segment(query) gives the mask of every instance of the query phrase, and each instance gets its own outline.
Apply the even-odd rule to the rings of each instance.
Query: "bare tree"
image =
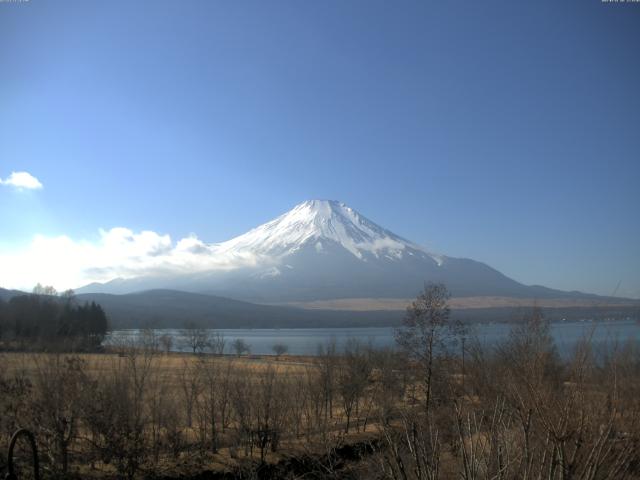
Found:
[[[54,472],[66,475],[68,470],[69,458],[69,449],[77,434],[78,420],[80,415],[79,396],[82,377],[81,373],[86,364],[78,356],[65,357],[59,354],[32,357],[36,368],[34,396],[32,398],[32,404],[34,419],[39,427],[40,441],[49,457],[50,465]]]
[[[213,354],[220,356],[224,355],[224,351],[226,346],[226,340],[223,334],[219,332],[215,332],[210,335],[209,342],[209,347]]]
[[[221,360],[211,356],[201,356],[196,363],[197,374],[199,378],[200,392],[196,400],[199,418],[200,436],[200,442],[203,447],[210,447],[213,452],[217,452],[224,408],[219,408],[227,401],[224,397],[228,396],[228,382],[225,382],[225,370]]]
[[[185,358],[179,373],[179,384],[183,399],[186,417],[186,421],[187,427],[191,428],[193,425],[193,416],[195,405],[202,388],[201,381],[201,377],[199,376],[197,367],[190,358]]]
[[[381,424],[386,425],[390,422],[396,411],[400,407],[407,388],[407,375],[403,365],[406,364],[404,357],[390,348],[377,349],[372,352],[372,367],[375,374],[375,380],[372,393],[374,403],[377,409],[377,418]]]
[[[289,401],[288,391],[286,378],[277,374],[274,368],[270,366],[259,373],[257,385],[255,386],[254,411],[255,415],[252,433],[254,442],[258,444],[260,451],[260,460],[264,463],[266,451],[270,447],[273,452],[277,451],[287,418],[287,412],[292,406]]]
[[[210,347],[211,341],[209,331],[196,325],[195,323],[189,322],[185,326],[181,333],[182,343],[185,347],[191,350],[193,354],[201,354]]]
[[[147,408],[149,379],[151,372],[154,356],[147,351],[140,352],[133,349],[127,352],[125,357],[113,359],[110,369],[103,371],[96,379],[86,378],[82,392],[82,407],[84,430],[84,440],[91,445],[101,461],[114,462],[119,478],[133,479],[147,461],[149,450],[149,437],[146,433],[149,420]]]
[[[232,347],[234,351],[235,351],[237,356],[241,356],[245,353],[250,353],[250,348],[249,344],[242,339],[238,338],[232,342]]]
[[[350,339],[347,343],[344,355],[338,369],[338,389],[345,417],[345,433],[349,433],[351,422],[354,414],[358,415],[361,399],[368,384],[371,367],[370,363],[366,355],[358,341],[354,339]]]
[[[283,355],[288,352],[288,346],[285,344],[281,343],[277,343],[272,346],[272,350],[275,354],[278,359],[282,355]]]
[[[35,295],[56,296],[58,293],[56,289],[52,286],[44,286],[39,283],[37,283],[37,284],[33,289],[33,294]]]
[[[137,343],[140,348],[147,351],[151,353],[158,353],[160,346],[160,339],[153,328],[144,328],[140,333]]]
[[[462,326],[457,322],[451,321],[448,300],[450,295],[446,287],[442,284],[426,284],[424,290],[408,308],[402,326],[396,330],[395,337],[397,344],[419,365],[421,381],[423,385],[424,405],[426,414],[428,414],[433,394],[434,372],[434,360],[439,352],[444,352],[462,331]]]
[[[333,405],[336,387],[337,353],[337,348],[335,339],[331,339],[326,345],[318,345],[316,360],[320,374],[320,384],[322,388],[322,396],[324,403],[324,420],[325,424],[329,424],[329,419],[333,417]]]
[[[159,338],[159,342],[163,350],[166,354],[170,354],[173,344],[173,338],[171,335],[164,333],[166,334],[162,334]]]

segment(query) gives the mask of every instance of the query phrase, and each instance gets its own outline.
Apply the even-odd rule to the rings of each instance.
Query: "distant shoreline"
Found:
[[[317,328],[216,328],[200,335],[224,339],[224,354],[232,353],[234,343],[239,340],[246,344],[250,355],[272,355],[274,345],[285,345],[288,356],[315,356],[320,345],[335,345],[340,352],[350,341],[356,340],[364,345],[370,345],[375,348],[396,348],[394,327],[387,327]],[[551,335],[561,351],[569,351],[583,339],[587,337],[591,338],[594,344],[605,344],[613,342],[640,341],[640,323],[634,320],[608,321],[576,321],[554,322],[549,326]],[[189,330],[177,329],[154,329],[150,334],[138,329],[122,329],[111,332],[103,344],[103,348],[124,347],[141,343],[145,345],[162,345],[161,339],[167,337],[171,339],[169,350],[190,353],[192,346],[189,342]],[[516,323],[490,323],[484,324],[470,325],[465,337],[470,340],[477,339],[480,343],[489,345],[501,342],[508,338]],[[222,353],[206,347],[201,353]]]
[[[396,325],[384,325],[336,326],[326,327],[320,326],[316,327],[304,326],[298,327],[294,326],[290,327],[210,327],[204,327],[205,330],[216,331],[249,331],[310,330],[325,330],[330,329],[334,330],[381,329],[394,329],[400,327],[400,322]],[[628,317],[626,318],[594,319],[574,320],[549,320],[549,324],[553,325],[566,324],[581,324],[585,323],[600,324],[612,324],[637,323],[640,327],[640,318],[634,318]],[[108,333],[118,332],[141,331],[149,329],[155,331],[181,331],[186,329],[181,327],[131,327],[129,328],[118,328],[109,330]],[[493,321],[469,323],[468,326],[489,326],[493,325],[516,326],[521,323],[518,319],[511,321],[499,322]]]
[[[585,307],[596,308],[629,307],[640,307],[640,300],[617,298],[608,302],[598,299],[570,298],[553,298],[547,299],[525,298],[493,296],[475,296],[471,297],[452,297],[449,302],[450,308],[455,309],[511,308],[541,307],[546,308],[576,308]],[[304,302],[273,303],[267,305],[296,307],[308,310],[370,311],[403,311],[411,304],[414,299],[386,298],[347,298],[343,299],[319,300]]]

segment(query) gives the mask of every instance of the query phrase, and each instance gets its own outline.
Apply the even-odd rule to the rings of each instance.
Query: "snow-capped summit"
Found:
[[[433,254],[379,226],[342,202],[331,200],[309,200],[297,205],[293,209],[273,220],[229,241],[216,245],[216,251],[222,254],[234,253],[238,254],[250,252],[256,255],[271,257],[281,257],[295,252],[306,246],[311,245],[320,253],[331,243],[339,245],[356,257],[364,260],[370,255],[377,257],[399,258],[410,251],[412,255],[417,251],[431,256],[436,262],[441,263],[443,256]]]

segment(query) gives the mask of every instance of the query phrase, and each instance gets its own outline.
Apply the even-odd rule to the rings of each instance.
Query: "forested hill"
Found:
[[[171,290],[151,290],[143,292],[122,295],[100,294],[82,294],[77,296],[77,300],[95,302],[103,306],[108,315],[113,328],[130,328],[143,327],[166,328],[181,328],[188,322],[211,328],[261,328],[348,327],[394,325],[403,317],[404,311],[384,311],[364,312],[317,310],[307,310],[292,307],[263,305],[240,301],[224,297]]]
[[[75,297],[69,296],[60,297],[51,295],[29,294],[20,294],[16,292],[12,295],[3,295],[7,300],[0,298],[0,340],[6,348],[27,342],[32,346],[47,343],[55,343],[72,340],[77,346],[92,347],[99,346],[109,328],[107,317],[102,307],[94,302],[80,302]]]
[[[340,310],[308,310],[292,307],[255,304],[223,297],[172,290],[152,290],[124,295],[98,294],[83,294],[75,296],[73,300],[76,310],[82,311],[83,306],[95,304],[106,314],[110,328],[182,328],[186,324],[195,324],[208,328],[315,328],[328,327],[391,326],[398,325],[405,314],[405,310],[354,311]],[[0,319],[4,314],[4,333],[8,333],[6,309],[13,303],[17,305],[28,304],[20,307],[22,312],[30,311],[40,332],[48,334],[69,330],[66,326],[68,314],[65,297],[40,296],[40,306],[33,305],[33,295],[19,292],[0,289]],[[545,317],[552,321],[612,318],[610,319],[640,318],[640,305],[625,306],[578,307],[564,308],[542,308]],[[451,310],[453,317],[466,323],[493,322],[519,322],[530,309],[523,307],[503,307],[499,308],[468,308]],[[41,299],[48,298],[57,305],[49,305]],[[44,316],[47,309],[53,310],[53,315]],[[17,300],[24,297],[32,300]],[[80,313],[86,317],[89,313]]]
[[[11,299],[12,297],[20,295],[26,295],[26,293],[18,290],[9,290],[1,288],[0,289],[0,301],[7,301]]]
[[[379,326],[397,326],[405,314],[405,310],[354,311],[338,310],[307,310],[300,308],[254,304],[223,297],[170,290],[152,290],[131,294],[121,295],[99,294],[84,294],[77,297],[80,301],[96,302],[104,307],[113,328],[153,327],[158,328],[181,328],[189,322],[210,328],[301,328]],[[545,316],[552,321],[613,318],[620,319],[629,317],[640,318],[640,304],[625,306],[578,307],[564,308],[541,308]],[[530,307],[504,307],[500,308],[469,308],[452,310],[453,317],[467,323],[488,322],[519,322],[530,311]]]

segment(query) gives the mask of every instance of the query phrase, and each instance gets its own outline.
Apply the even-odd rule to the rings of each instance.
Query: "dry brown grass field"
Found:
[[[0,352],[0,476],[5,474],[6,445],[12,432],[22,426],[36,433],[44,478],[156,478],[423,479],[599,479],[640,478],[640,348],[630,343],[596,355],[586,339],[569,359],[558,358],[544,321],[534,317],[514,329],[508,341],[490,348],[468,340],[464,360],[436,348],[441,330],[425,328],[420,337],[406,337],[399,351],[375,350],[353,340],[342,353],[328,344],[314,357],[279,356],[230,356],[166,353],[148,344],[120,346],[112,352],[96,354]]]
[[[104,353],[64,353],[60,354],[24,352],[0,352],[0,362],[3,366],[5,374],[11,374],[22,372],[31,377],[37,372],[40,365],[45,364],[54,356],[58,356],[62,359],[69,358],[80,358],[85,365],[85,372],[91,375],[97,375],[113,369],[114,365],[124,362],[128,356],[108,351]],[[227,355],[223,356],[209,356],[208,361],[217,366],[225,366],[231,363],[237,371],[259,372],[272,367],[280,375],[300,375],[306,373],[307,368],[315,365],[314,357],[284,355],[278,358],[274,355],[258,355],[244,356]],[[202,359],[202,356],[186,353],[169,352],[171,353],[155,353],[154,358],[154,367],[162,370],[165,377],[170,380],[176,380],[186,364],[192,366]]]
[[[120,459],[119,467],[112,459],[105,461],[86,452],[97,443],[89,437],[95,434],[91,426],[72,410],[87,411],[81,404],[99,402],[99,395],[86,397],[77,390],[92,384],[110,385],[116,392],[98,412],[105,416],[105,406],[124,416],[122,441],[127,442],[133,433],[135,444],[146,444],[144,452],[154,458],[145,467],[146,474],[165,475],[195,474],[204,470],[223,472],[242,469],[246,459],[259,458],[261,462],[275,463],[292,456],[324,455],[332,446],[369,441],[373,435],[373,425],[363,426],[361,417],[345,431],[345,418],[336,398],[326,425],[310,427],[312,420],[302,418],[303,387],[314,381],[321,367],[313,357],[294,356],[222,356],[167,353],[131,349],[125,352],[85,354],[26,353],[20,352],[0,353],[0,377],[25,387],[27,397],[36,389],[47,389],[47,398],[16,398],[21,405],[11,405],[16,417],[11,427],[26,427],[45,435],[52,434],[34,413],[55,397],[73,393],[74,399],[57,398],[62,404],[53,406],[53,424],[65,417],[76,424],[67,448],[67,475],[118,478],[128,476],[126,461],[139,462],[137,458]],[[296,433],[278,438],[277,450],[271,430],[286,429]],[[234,400],[239,412],[225,418],[225,408],[231,409]],[[58,468],[56,454],[50,458],[52,472]],[[173,434],[174,445],[168,447],[166,438]],[[104,436],[114,435],[109,426],[105,426]],[[211,429],[216,420],[221,423],[217,430]],[[40,442],[43,449],[55,442]],[[118,388],[119,381],[128,385],[125,389]],[[138,421],[140,432],[133,432]],[[155,451],[160,443],[164,452]],[[119,455],[109,451],[107,456]],[[251,403],[262,403],[257,408]],[[10,434],[10,427],[3,434]]]
[[[576,298],[551,298],[547,299],[503,297],[497,296],[478,296],[474,297],[452,297],[449,302],[450,307],[454,309],[472,309],[495,308],[531,308],[535,306],[541,307],[558,308],[581,307],[600,307],[604,305],[602,299]],[[412,304],[413,299],[405,298],[344,298],[346,299],[322,300],[303,302],[288,302],[287,305],[309,309],[362,311],[378,311],[382,310],[395,311],[403,311]],[[638,300],[630,300],[621,299],[606,302],[607,307],[638,306]]]

